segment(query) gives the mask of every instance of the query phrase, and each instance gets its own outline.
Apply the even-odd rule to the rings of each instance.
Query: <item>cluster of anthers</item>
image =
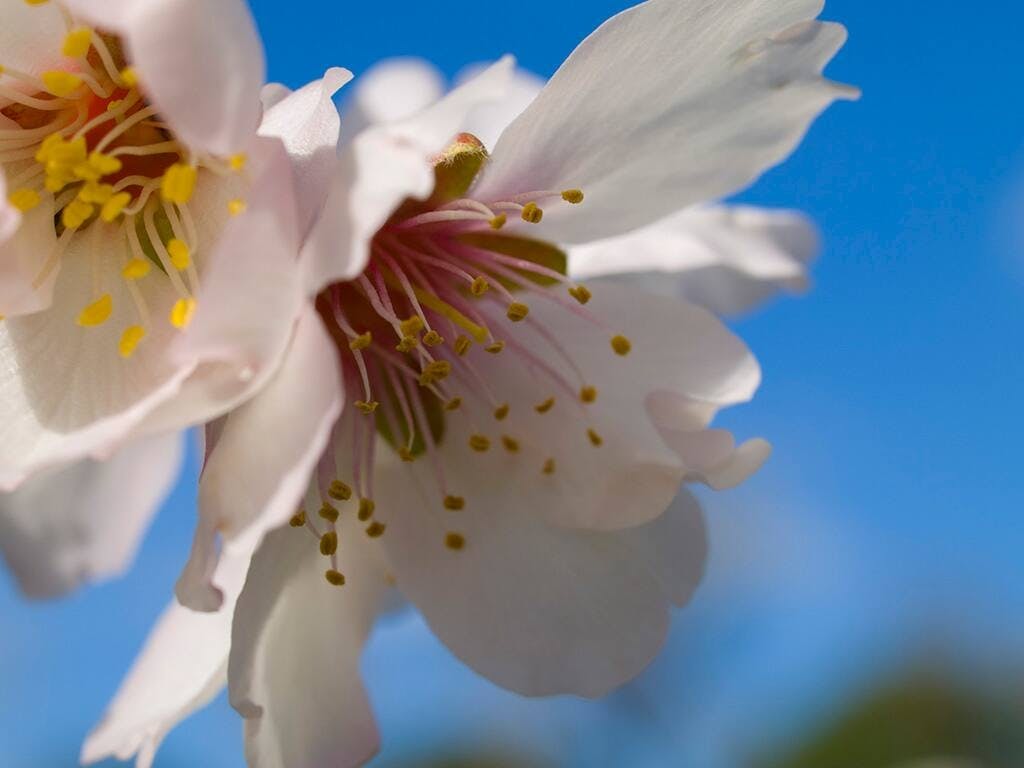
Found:
[[[246,162],[243,154],[224,159],[194,152],[178,141],[143,93],[118,38],[77,23],[66,9],[58,4],[66,31],[61,52],[69,65],[65,69],[45,71],[38,76],[0,64],[0,113],[13,128],[0,126],[0,165],[8,180],[10,203],[25,215],[52,201],[57,241],[32,281],[32,291],[40,290],[52,276],[73,239],[91,228],[96,235],[89,248],[93,275],[93,298],[77,315],[77,323],[85,328],[105,325],[115,308],[111,293],[103,288],[103,259],[115,259],[137,310],[138,322],[124,328],[117,346],[122,357],[130,358],[147,333],[151,314],[138,284],[156,269],[169,280],[177,295],[167,318],[175,328],[185,328],[195,311],[199,280],[197,267],[198,233],[189,207],[200,173],[205,169],[222,176],[243,171]],[[239,214],[246,206],[240,198],[229,201],[227,214]],[[41,6],[50,0],[25,0],[29,5]]]
[[[472,452],[483,455],[495,448],[521,460],[534,461],[543,482],[557,482],[558,457],[550,454],[551,448],[516,432],[517,418],[510,403],[501,400],[478,355],[512,355],[541,389],[531,407],[537,416],[572,419],[584,444],[599,448],[604,441],[586,411],[599,395],[556,334],[532,314],[527,300],[534,296],[588,321],[599,333],[607,333],[613,353],[628,356],[632,345],[624,335],[611,333],[585,306],[591,299],[590,290],[566,277],[566,254],[548,242],[500,232],[514,215],[531,224],[541,223],[546,203],[579,205],[585,199],[582,190],[534,191],[501,201],[480,202],[467,196],[488,155],[482,143],[464,133],[435,163],[435,193],[428,202],[407,201],[374,237],[370,260],[364,272],[352,281],[332,285],[319,295],[316,305],[339,349],[346,391],[362,393],[343,414],[302,508],[291,518],[292,527],[308,529],[319,541],[320,552],[332,560],[325,579],[332,585],[345,584],[337,563],[339,507],[350,500],[366,536],[377,538],[385,534],[386,523],[378,519],[373,488],[377,437],[383,438],[404,462],[430,461],[442,509],[458,514],[467,508],[467,499],[450,486],[438,445],[461,432]],[[444,547],[457,552],[468,546],[465,535],[442,521]],[[499,426],[495,436],[479,425],[486,421]],[[546,355],[535,345],[547,345]]]

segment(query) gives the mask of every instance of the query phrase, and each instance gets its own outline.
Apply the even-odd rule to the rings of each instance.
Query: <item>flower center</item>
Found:
[[[77,235],[93,228],[117,240],[117,247],[92,241],[93,299],[78,312],[77,323],[85,328],[104,325],[114,312],[114,300],[101,277],[112,267],[104,260],[121,259],[115,266],[136,308],[137,322],[124,328],[117,346],[122,357],[130,358],[147,333],[152,314],[139,283],[155,271],[168,280],[176,293],[167,320],[179,330],[188,324],[195,309],[200,277],[195,263],[199,245],[197,228],[189,206],[201,173],[224,175],[242,170],[246,160],[241,154],[225,160],[194,152],[180,142],[145,97],[118,38],[75,23],[69,12],[60,7],[66,30],[62,52],[68,66],[37,76],[0,64],[0,166],[8,179],[10,204],[27,215],[52,200],[56,242],[31,282],[37,292],[53,278],[60,261]],[[232,200],[226,213],[239,213],[245,206],[240,200]]]
[[[522,430],[522,411],[565,421],[565,430],[578,430],[581,449],[599,448],[604,442],[587,410],[599,394],[559,337],[557,325],[546,324],[529,310],[533,299],[553,303],[558,309],[584,319],[611,339],[612,352],[625,357],[632,347],[626,337],[611,332],[585,307],[592,293],[566,276],[567,254],[548,242],[501,232],[513,215],[532,225],[541,222],[546,204],[582,204],[582,191],[534,191],[502,201],[478,201],[467,194],[488,155],[477,138],[463,134],[435,165],[435,193],[426,203],[408,200],[373,238],[370,261],[362,274],[353,281],[331,285],[318,297],[317,307],[339,348],[346,391],[361,394],[344,413],[305,509],[315,509],[327,528],[323,530],[301,509],[291,521],[295,527],[309,527],[320,540],[322,553],[336,559],[338,503],[356,498],[359,519],[370,537],[382,536],[387,525],[377,518],[372,489],[377,438],[382,438],[404,462],[430,461],[442,509],[455,514],[467,508],[467,500],[454,485],[438,447],[459,431],[474,454],[500,450],[534,462],[538,475],[555,476],[560,461],[551,448]],[[510,402],[497,394],[507,382],[495,381],[489,357],[512,356],[517,367],[531,372],[533,390]],[[465,536],[450,526],[443,544],[456,552],[468,545]],[[334,561],[326,579],[334,585],[344,581]]]

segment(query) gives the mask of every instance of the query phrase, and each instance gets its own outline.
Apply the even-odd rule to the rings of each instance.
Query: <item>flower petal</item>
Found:
[[[342,768],[364,764],[378,749],[377,728],[359,672],[359,657],[374,620],[389,590],[378,546],[356,530],[354,517],[346,520],[352,531],[341,525],[338,559],[348,581],[340,588],[329,585],[323,576],[331,561],[320,556],[316,541],[305,531],[285,528],[268,535],[254,558],[246,584],[236,609],[229,667],[229,689],[233,706],[246,718],[246,757],[252,768]]]
[[[434,178],[431,160],[459,132],[467,116],[476,106],[502,98],[512,70],[513,60],[506,58],[425,110],[400,122],[376,125],[361,133],[344,149],[321,217],[315,226],[304,248],[303,257],[308,269],[307,282],[312,293],[329,283],[354,277],[362,271],[369,257],[369,245],[373,236],[406,198],[426,198],[433,191]]]
[[[455,513],[441,509],[435,498],[429,468],[391,463],[380,471],[379,516],[389,524],[382,541],[401,591],[418,607],[435,633],[461,660],[494,682],[522,694],[536,696],[570,693],[591,697],[601,696],[637,675],[661,649],[669,624],[671,604],[684,605],[702,576],[706,554],[706,536],[699,505],[685,492],[663,516],[648,525],[619,532],[593,532],[552,527],[516,492],[488,496],[486,502]],[[444,545],[449,530],[464,535],[465,547],[456,553]]]
[[[857,91],[828,82],[819,73],[847,39],[844,27],[812,21],[822,9],[822,0],[703,0],[699,2],[649,0],[609,20],[578,47],[531,106],[503,135],[474,197],[487,201],[536,190],[584,189],[588,200],[582,207],[554,206],[545,218],[550,238],[567,242],[586,242],[631,231],[687,206],[724,197],[746,186],[793,151],[813,119],[835,99],[856,97]]]
[[[352,100],[344,112],[342,130],[346,141],[351,140],[359,133],[374,125],[393,123],[410,118],[434,104],[444,96],[446,88],[442,74],[429,62],[415,58],[396,58],[386,60],[374,66],[357,79]]]
[[[64,0],[64,4],[74,13],[104,29],[120,33],[127,44],[129,59],[153,104],[182,140],[191,146],[214,154],[227,155],[242,150],[258,126],[261,107],[259,96],[266,76],[262,45],[247,3],[242,0],[139,0]]]
[[[88,582],[120,575],[133,559],[141,537],[178,475],[183,455],[181,436],[169,435],[136,441],[105,462],[83,461],[68,468],[52,471],[33,479],[14,493],[0,496],[0,549],[24,592],[32,598],[56,597]]]
[[[57,244],[57,239],[53,228],[54,202],[51,195],[44,192],[37,207],[24,215],[8,203],[8,193],[4,176],[0,172],[0,315],[7,317],[33,313],[47,308],[52,300],[53,289],[59,272],[59,263],[50,269],[47,263]]]
[[[487,147],[493,149],[504,131],[533,102],[543,89],[545,81],[537,75],[522,69],[516,69],[509,84],[505,97],[497,102],[480,106],[471,112],[466,121],[463,130],[477,137]],[[459,81],[475,76],[482,68],[472,67],[459,75]]]
[[[62,63],[61,50],[66,28],[59,9],[55,3],[40,5],[30,5],[23,0],[0,0],[0,16],[3,20],[0,30],[0,49],[3,53],[0,64],[32,74],[39,74]]]
[[[209,581],[217,555],[213,540],[217,533],[231,540],[245,534],[254,541],[246,547],[253,549],[265,532],[283,524],[295,511],[342,406],[342,387],[335,348],[316,312],[309,306],[297,323],[293,340],[277,373],[262,391],[226,418],[204,468],[200,484],[199,504],[201,520],[192,554],[178,585],[177,593],[182,603],[197,610],[216,610],[220,605],[220,590]]]
[[[352,74],[345,69],[333,68],[325,73],[324,77],[282,98],[266,110],[259,131],[259,135],[279,137],[283,142],[292,162],[295,175],[300,215],[299,230],[302,235],[307,232],[314,218],[319,214],[337,163],[337,148],[340,130],[340,116],[333,100],[335,93],[352,79]]]
[[[159,745],[173,727],[211,701],[226,683],[233,608],[249,566],[251,552],[223,558],[217,572],[218,581],[225,587],[227,598],[223,611],[213,614],[195,613],[175,603],[169,606],[150,635],[143,650],[122,684],[102,721],[91,733],[83,746],[81,760],[88,765],[112,756],[125,761],[137,754],[136,768],[150,768]]]
[[[732,314],[746,311],[779,290],[802,292],[808,285],[807,267],[817,254],[820,244],[816,228],[806,217],[796,211],[773,211],[744,206],[713,206],[690,208],[629,234],[573,247],[569,251],[571,275],[580,279],[611,276],[627,279],[649,291],[683,297],[718,314]]]

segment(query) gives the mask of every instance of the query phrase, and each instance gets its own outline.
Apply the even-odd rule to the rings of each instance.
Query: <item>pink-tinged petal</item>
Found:
[[[66,28],[57,3],[31,6],[23,0],[0,0],[0,49],[3,53],[3,65],[33,74],[38,74],[62,64],[61,50]]]
[[[242,0],[125,0],[65,0],[70,10],[99,27],[119,33],[126,41],[128,57],[151,101],[180,138],[191,146],[214,154],[227,155],[242,150],[258,127],[261,108],[259,97],[265,78],[265,63],[262,45],[248,5]]]
[[[384,605],[389,589],[378,546],[359,530],[354,515],[340,522],[338,561],[347,581],[341,588],[328,584],[324,575],[331,561],[320,555],[316,540],[306,531],[287,528],[269,534],[255,556],[235,613],[229,669],[229,689],[232,703],[245,719],[246,755],[250,768],[344,768],[361,765],[377,752],[379,736],[359,671],[359,658],[375,618]]]
[[[377,125],[363,132],[344,148],[321,216],[304,247],[303,259],[306,264],[308,286],[314,293],[328,283],[352,278],[363,270],[369,258],[369,247],[372,237],[403,201],[409,198],[423,199],[432,192],[434,184],[432,160],[460,131],[469,113],[477,106],[501,99],[513,68],[513,61],[508,57],[417,115],[398,122]]]
[[[200,482],[199,507],[201,520],[192,554],[176,590],[181,603],[198,610],[215,610],[220,607],[221,592],[210,580],[217,557],[215,539],[218,534],[229,540],[242,537],[251,550],[266,532],[284,523],[295,511],[342,407],[342,387],[339,364],[334,345],[316,312],[309,306],[297,323],[293,340],[277,373],[260,393],[226,417],[207,461]]]
[[[396,58],[383,61],[358,77],[355,84],[353,98],[344,111],[342,128],[344,139],[349,140],[362,131],[374,125],[393,123],[407,119],[428,108],[444,96],[446,87],[443,76],[431,63],[415,58]]]
[[[588,242],[634,230],[690,205],[721,198],[746,186],[793,151],[815,117],[836,99],[856,98],[857,90],[834,84],[821,76],[821,71],[847,39],[843,26],[812,21],[822,9],[822,0],[704,0],[649,0],[609,20],[578,47],[524,114],[503,135],[474,197],[494,201],[530,191],[582,188],[588,197],[583,207],[553,206],[545,219],[550,238],[567,242]]]
[[[260,135],[281,138],[293,163],[299,207],[299,231],[303,236],[321,210],[327,189],[336,169],[338,144],[340,131],[340,116],[332,97],[353,78],[348,70],[333,68],[325,73],[324,77],[282,98],[266,110],[259,131]]]
[[[632,233],[570,248],[570,274],[579,279],[614,277],[642,286],[644,290],[682,297],[722,315],[745,312],[779,291],[803,292],[808,286],[808,266],[818,253],[820,241],[816,228],[804,215],[794,211],[774,211],[742,206],[712,206],[687,209]]]
[[[8,192],[4,176],[0,172],[0,316],[9,317],[37,312],[47,308],[52,300],[53,290],[60,268],[59,263],[50,268],[48,262],[58,242],[53,227],[54,201],[50,194],[42,192],[40,204],[24,215],[8,203]]]
[[[172,487],[180,469],[183,453],[181,436],[171,435],[138,440],[104,462],[84,461],[64,469],[53,470],[31,480],[14,493],[0,496],[0,549],[25,595],[36,598],[59,597],[83,584],[120,575],[129,567],[148,524]]]
[[[292,89],[280,83],[269,83],[263,87],[260,94],[260,98],[264,113],[279,103],[293,93]]]
[[[251,553],[242,553],[224,557],[218,569],[217,576],[227,595],[223,611],[213,614],[196,613],[175,603],[166,609],[113,700],[101,723],[90,734],[83,747],[81,757],[82,763],[89,764],[111,757],[126,760],[136,756],[136,768],[151,768],[158,747],[167,734],[181,721],[210,702],[226,684],[233,609],[249,566]]]
[[[493,149],[504,131],[538,97],[546,82],[537,75],[521,69],[517,69],[507,89],[505,97],[500,101],[477,108],[468,116],[463,130],[477,137],[488,149]],[[464,73],[460,73],[459,80],[473,76],[480,71],[480,67],[471,67]]]
[[[550,526],[511,482],[501,494],[490,493],[484,472],[459,472],[468,484],[479,480],[487,499],[456,513],[440,508],[429,467],[393,463],[381,467],[377,517],[389,525],[381,540],[400,589],[423,614],[433,631],[462,661],[492,681],[521,694],[538,696],[568,693],[599,698],[637,675],[661,649],[670,622],[670,606],[687,602],[703,574],[707,546],[702,514],[694,499],[685,493],[662,517],[647,525],[617,532],[581,531]],[[465,538],[460,552],[446,548],[446,537],[454,531]],[[467,486],[469,496],[479,489]]]

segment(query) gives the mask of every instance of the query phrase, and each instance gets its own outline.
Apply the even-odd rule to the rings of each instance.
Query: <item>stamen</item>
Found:
[[[466,544],[465,537],[461,534],[454,532],[449,532],[445,538],[445,547],[454,551],[460,551],[464,549]]]
[[[554,397],[551,397],[543,402],[535,406],[535,411],[540,414],[545,414],[549,412],[554,406],[556,401]]]
[[[520,449],[520,443],[515,439],[507,435],[502,437],[502,442],[505,449],[511,453],[517,453]]]
[[[77,322],[80,326],[87,327],[93,327],[100,326],[108,320],[112,312],[113,306],[112,298],[109,294],[105,294],[83,309],[78,317]]]
[[[330,569],[325,572],[325,579],[330,585],[338,587],[344,586],[346,582],[345,577],[342,573],[334,569]]]
[[[386,525],[379,521],[374,521],[364,530],[367,536],[372,539],[380,538],[386,531]]]
[[[340,501],[348,501],[352,496],[352,490],[350,486],[339,480],[334,480],[330,485],[328,492],[329,496],[334,499]]]
[[[523,208],[521,214],[522,219],[528,223],[535,224],[539,224],[542,220],[545,212],[534,202],[529,202]]]
[[[332,556],[337,552],[338,546],[338,533],[332,530],[323,534],[320,540],[320,546],[319,546],[321,554],[325,556]]]
[[[622,335],[617,335],[611,339],[611,345],[616,354],[623,356],[627,356],[630,352],[632,348],[630,340],[626,337]]]
[[[306,513],[304,510],[300,510],[295,514],[293,515],[289,521],[289,525],[294,528],[300,528],[306,526]]]
[[[118,349],[120,356],[126,359],[131,357],[134,353],[138,345],[144,337],[146,332],[144,327],[137,325],[127,327],[122,335],[118,345]]]
[[[592,428],[587,429],[587,435],[592,445],[596,447],[600,447],[603,443],[603,438]]]
[[[443,504],[445,508],[451,511],[462,511],[465,507],[465,500],[463,497],[448,495],[444,498]]]

